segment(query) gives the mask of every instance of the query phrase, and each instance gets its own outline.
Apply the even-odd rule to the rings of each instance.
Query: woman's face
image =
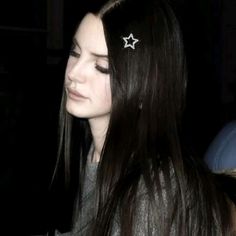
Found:
[[[66,108],[69,113],[80,118],[95,119],[109,117],[111,106],[111,98],[110,77],[108,67],[108,58],[107,56],[108,52],[105,40],[102,22],[100,18],[92,14],[87,14],[82,20],[76,33],[73,39],[72,49],[71,50],[67,65],[65,77],[65,88],[67,96]]]

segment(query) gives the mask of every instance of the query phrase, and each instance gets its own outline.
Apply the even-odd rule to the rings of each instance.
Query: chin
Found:
[[[66,111],[70,114],[74,116],[79,118],[83,118],[83,116],[80,111],[79,112],[78,106],[76,106],[72,104],[69,102],[67,102],[66,107]]]

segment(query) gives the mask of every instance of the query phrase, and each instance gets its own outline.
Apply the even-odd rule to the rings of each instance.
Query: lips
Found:
[[[72,100],[76,100],[87,99],[87,97],[86,97],[77,91],[73,90],[74,89],[67,88],[67,94]]]

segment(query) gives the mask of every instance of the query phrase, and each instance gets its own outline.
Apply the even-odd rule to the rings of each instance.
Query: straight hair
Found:
[[[178,21],[168,1],[159,0],[136,1],[132,0],[110,0],[103,6],[90,12],[101,18],[103,25],[108,52],[112,100],[112,105],[109,125],[97,170],[96,194],[95,211],[90,231],[91,235],[101,236],[112,235],[115,217],[119,216],[120,226],[120,234],[126,236],[133,235],[137,219],[136,214],[140,208],[139,195],[145,193],[147,197],[148,212],[146,212],[149,225],[157,229],[160,235],[202,236],[209,235],[230,235],[230,213],[229,205],[224,195],[217,186],[215,179],[197,158],[192,157],[186,150],[181,140],[181,120],[185,105],[185,95],[187,83],[187,70],[182,35]],[[64,166],[66,185],[70,187],[76,185],[76,197],[75,216],[80,211],[82,204],[82,188],[84,181],[88,153],[92,142],[91,131],[87,120],[73,117],[65,111],[65,92],[63,92],[60,116],[60,136],[57,169],[60,163]],[[124,47],[122,38],[131,34],[139,40],[134,49]],[[147,235],[152,231],[149,227]]]

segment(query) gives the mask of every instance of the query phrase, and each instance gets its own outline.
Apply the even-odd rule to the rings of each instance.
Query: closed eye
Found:
[[[78,47],[80,52],[80,48],[76,40],[77,39],[73,39],[69,55],[77,58],[80,57],[80,53],[75,51],[78,51],[76,50]]]
[[[80,53],[75,52],[77,51],[71,50],[70,51],[69,55],[73,57],[79,58],[80,57]]]
[[[94,67],[100,72],[104,74],[109,74],[110,72],[108,68],[105,68],[101,66],[97,65]]]

